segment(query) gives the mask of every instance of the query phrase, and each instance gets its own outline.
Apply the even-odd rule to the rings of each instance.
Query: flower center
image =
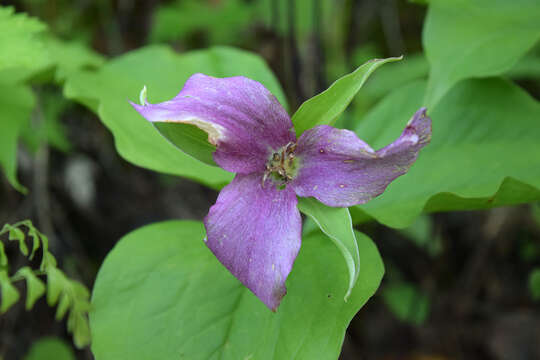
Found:
[[[295,157],[296,143],[291,142],[286,145],[271,155],[267,163],[262,182],[264,184],[267,178],[269,177],[277,182],[280,187],[285,185],[294,178],[297,172],[297,160]]]

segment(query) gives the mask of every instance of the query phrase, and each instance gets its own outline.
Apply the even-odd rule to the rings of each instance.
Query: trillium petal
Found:
[[[287,113],[275,97],[259,82],[243,77],[217,78],[200,74],[194,74],[186,82],[180,93],[172,100],[156,104],[139,105],[132,103],[135,109],[150,122],[174,122],[191,124],[200,128],[208,134],[208,141],[218,148],[213,155],[215,162],[225,170],[240,173],[250,173],[254,171],[263,171],[271,152],[296,139],[292,127],[292,123]]]
[[[292,181],[291,185],[299,196],[306,197],[314,197],[326,205],[336,207],[346,207],[367,202],[372,198],[381,194],[389,184],[397,177],[406,173],[417,157],[419,150],[429,143],[431,136],[431,119],[425,115],[426,109],[422,108],[415,113],[398,139],[382,149],[375,151],[355,135],[352,131],[338,129],[324,125],[316,127],[303,133],[298,142],[297,153],[300,163],[297,177]]]
[[[206,244],[223,265],[264,303],[271,309],[275,311],[286,292],[285,283],[301,245],[301,218],[297,206],[297,199],[293,190],[288,187],[279,191],[268,179],[264,187],[261,185],[262,174],[238,175],[220,192],[216,204],[212,206],[204,222],[207,233]]]

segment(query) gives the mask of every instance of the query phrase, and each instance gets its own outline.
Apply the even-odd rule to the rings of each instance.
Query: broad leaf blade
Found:
[[[433,120],[433,135],[431,144],[421,151],[418,159],[407,174],[395,180],[382,195],[357,208],[386,225],[394,227],[406,227],[424,210],[428,212],[437,211],[481,209],[540,200],[540,148],[537,143],[540,136],[540,104],[517,86],[500,79],[469,80],[458,85],[433,109],[428,109],[428,113]],[[375,148],[380,148],[391,142],[398,136],[407,120],[421,104],[426,86],[424,82],[417,82],[396,90],[377,105],[358,126],[357,133]]]
[[[328,89],[303,103],[293,116],[292,120],[297,136],[299,136],[305,131],[315,126],[324,124],[329,125],[334,124],[337,118],[346,108],[371,74],[379,67],[386,63],[401,60],[402,56],[384,59],[375,59],[367,62],[359,67],[353,72],[340,78],[333,83]]]
[[[312,198],[299,198],[298,206],[299,210],[314,220],[321,230],[324,233],[331,239],[338,248],[342,254],[347,266],[349,274],[349,284],[344,299],[348,299],[359,275],[360,265],[360,259],[357,241],[353,227],[350,213],[347,208],[337,208],[329,207]],[[361,237],[366,235],[359,234]]]
[[[363,255],[363,269],[347,304],[341,297],[343,283],[347,283],[346,269],[336,248],[322,234],[305,238],[300,252],[288,281],[288,293],[275,314],[270,311],[220,264],[203,243],[204,229],[201,223],[176,221],[156,224],[137,230],[123,238],[108,256],[99,272],[93,291],[91,320],[92,350],[97,360],[133,360],[153,358],[168,359],[180,356],[192,360],[213,358],[228,359],[336,359],[339,355],[347,325],[357,311],[377,289],[383,273],[383,266],[375,245],[367,238],[359,238],[359,248]]]
[[[79,101],[98,113],[100,118],[113,134],[118,152],[126,159],[137,165],[157,171],[187,177],[217,188],[232,180],[232,174],[226,172],[217,167],[204,164],[183,152],[178,150],[177,146],[207,163],[212,162],[209,147],[201,147],[200,136],[195,138],[189,134],[175,134],[175,146],[168,141],[148,122],[134,110],[127,100],[137,100],[141,89],[146,85],[148,89],[149,102],[155,103],[171,99],[180,91],[185,81],[193,74],[199,72],[218,77],[244,75],[260,82],[268,88],[286,108],[285,98],[277,81],[262,59],[254,54],[230,48],[220,47],[178,55],[165,46],[152,46],[131,52],[109,62],[97,72],[82,72],[68,76],[64,90],[66,97]]]
[[[429,83],[425,103],[429,109],[439,102],[443,95],[459,81],[473,77],[486,77],[500,74],[511,68],[540,38],[540,3],[536,0],[521,0],[516,3],[503,0],[434,0],[430,3],[423,34],[423,42],[427,58],[431,66]]]

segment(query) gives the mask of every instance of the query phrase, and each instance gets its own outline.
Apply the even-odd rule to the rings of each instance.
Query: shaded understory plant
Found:
[[[14,283],[24,279],[26,283],[26,299],[25,306],[26,310],[31,310],[38,299],[46,294],[47,303],[51,306],[57,306],[56,315],[56,320],[61,320],[68,312],[67,325],[68,331],[72,333],[74,342],[77,347],[87,346],[90,342],[90,331],[88,323],[88,314],[90,310],[89,293],[88,289],[78,281],[68,278],[62,270],[58,269],[56,259],[49,250],[48,237],[36,229],[30,220],[24,220],[13,224],[5,224],[0,231],[0,279],[1,301],[0,310],[2,314],[9,310],[20,298],[19,290],[15,287]],[[20,253],[31,261],[40,251],[42,255],[38,270],[27,266],[23,266],[10,276],[8,256],[6,255],[4,242],[6,238],[10,242],[17,242]],[[46,283],[39,277],[46,276]]]
[[[234,180],[222,190],[215,204],[204,221],[206,232],[205,242],[215,255],[230,271],[271,309],[275,311],[286,292],[285,283],[300,248],[302,223],[296,196],[313,197],[327,206],[344,208],[364,203],[381,194],[391,181],[406,173],[417,157],[419,150],[429,143],[431,136],[431,121],[426,115],[426,109],[422,108],[415,113],[398,139],[376,152],[351,131],[338,129],[328,125],[319,125],[302,133],[297,139],[291,119],[275,97],[259,82],[243,77],[217,78],[196,73],[188,79],[182,91],[172,100],[153,105],[146,102],[146,86],[141,93],[142,105],[132,104],[151,123],[188,124],[195,126],[207,133],[209,143],[217,147],[212,154],[215,162],[224,170],[236,173]]]

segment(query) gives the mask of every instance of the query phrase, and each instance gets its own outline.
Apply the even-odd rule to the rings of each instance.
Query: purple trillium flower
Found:
[[[398,139],[389,145],[377,151],[358,138],[354,132],[321,125],[306,131],[297,139],[289,116],[274,96],[259,82],[243,77],[216,78],[197,73],[188,79],[180,93],[171,100],[157,104],[131,105],[150,122],[167,122],[192,124],[205,131],[211,144],[215,145],[214,160],[224,170],[237,173],[232,182],[223,188],[204,220],[207,235],[206,244],[224,266],[274,312],[286,292],[285,283],[301,245],[301,218],[297,205],[297,196],[312,197],[331,207],[346,207],[364,203],[383,192],[390,182],[407,171],[416,159],[420,149],[430,142],[431,134],[431,121],[426,115],[426,108],[421,108],[415,113]]]

